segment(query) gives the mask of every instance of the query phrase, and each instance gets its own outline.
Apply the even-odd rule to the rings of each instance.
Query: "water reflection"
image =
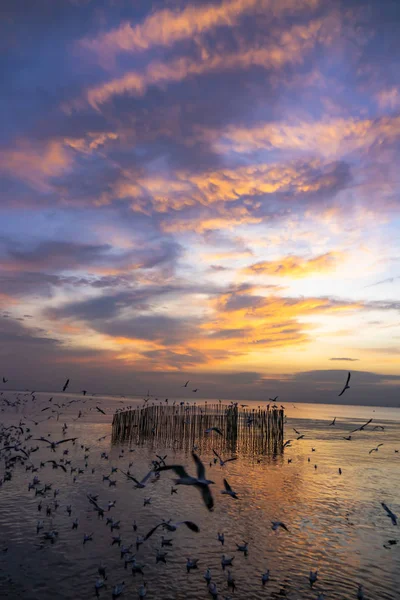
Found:
[[[358,584],[363,582],[367,599],[397,600],[400,583],[400,543],[388,550],[382,546],[390,539],[398,539],[396,527],[391,524],[380,504],[384,500],[397,515],[400,511],[399,456],[394,450],[399,446],[399,413],[364,408],[351,411],[348,407],[313,407],[313,412],[299,405],[290,411],[284,439],[292,436],[294,427],[306,436],[273,458],[267,454],[259,455],[237,448],[238,460],[221,467],[213,464],[213,455],[206,439],[199,450],[207,468],[207,474],[214,482],[215,510],[210,514],[201,503],[197,490],[181,486],[177,494],[171,495],[172,474],[163,473],[158,481],[139,491],[120,473],[113,474],[118,483],[114,489],[101,479],[116,466],[140,479],[148,470],[156,454],[168,455],[167,461],[192,466],[189,446],[165,448],[158,439],[137,446],[128,441],[110,444],[111,437],[97,441],[111,432],[111,412],[120,402],[111,398],[103,401],[107,415],[103,416],[86,409],[84,420],[75,421],[77,409],[66,414],[70,435],[80,437],[68,456],[72,465],[83,470],[73,483],[74,474],[52,469],[50,463],[38,471],[41,481],[59,489],[59,506],[50,517],[37,513],[38,498],[27,488],[32,474],[17,466],[12,479],[0,488],[0,597],[25,600],[68,600],[94,597],[94,584],[99,563],[107,566],[109,589],[100,591],[100,598],[111,599],[111,585],[125,579],[126,591],[123,597],[135,598],[143,578],[125,569],[118,547],[111,545],[111,531],[90,506],[86,493],[97,494],[101,505],[117,500],[109,515],[122,522],[120,532],[124,546],[135,542],[137,534],[143,535],[163,518],[193,520],[201,528],[198,534],[182,528],[167,536],[174,539],[164,563],[155,564],[162,532],[153,535],[137,552],[137,560],[143,563],[149,598],[172,600],[210,598],[203,574],[208,566],[220,592],[219,598],[230,595],[237,599],[286,598],[296,600],[315,600],[321,591],[327,600],[351,600],[357,597]],[[360,432],[350,443],[342,439],[348,431],[371,417],[385,430]],[[55,544],[46,543],[42,548],[35,526],[38,518],[44,519],[45,530],[58,529],[59,535]],[[236,585],[235,594],[227,589],[227,572],[221,569],[221,555],[234,556],[232,571]],[[37,426],[35,433],[59,439],[62,423],[54,420]],[[238,502],[220,494],[225,476],[239,496]],[[199,558],[199,569],[187,574],[186,557]],[[36,465],[50,457],[42,447],[32,460]],[[282,520],[290,532],[270,529],[273,520]],[[318,571],[318,580],[311,590],[308,578],[310,569]],[[236,543],[249,542],[247,557],[237,550]],[[87,469],[80,441],[90,448]],[[260,575],[270,569],[270,581],[263,587]],[[83,534],[94,531],[93,541],[83,545]],[[54,506],[53,496],[48,492],[42,504]],[[225,533],[225,547],[217,540],[217,531]],[[15,422],[20,416],[4,415],[5,422]],[[379,452],[368,455],[369,450],[382,442]],[[79,530],[72,530],[72,520],[79,518]],[[143,506],[144,497],[152,497],[151,505]],[[334,416],[338,416],[335,428],[328,426]],[[71,517],[65,509],[70,503],[72,507]],[[132,526],[135,519],[139,528],[136,533]],[[109,459],[100,458],[104,451]]]

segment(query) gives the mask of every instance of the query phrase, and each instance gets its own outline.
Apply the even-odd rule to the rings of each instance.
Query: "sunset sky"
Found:
[[[55,389],[70,377],[72,390],[88,389],[94,391],[179,395],[187,378],[202,397],[265,399],[276,394],[284,401],[335,402],[349,369],[353,372],[352,387],[340,400],[350,403],[400,404],[400,6],[396,0],[234,0],[189,2],[184,0],[2,0],[0,12],[0,117],[0,376],[9,377],[9,388]]]

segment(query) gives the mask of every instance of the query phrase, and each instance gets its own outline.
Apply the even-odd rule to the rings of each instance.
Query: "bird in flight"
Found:
[[[214,431],[220,435],[222,436],[223,434],[221,430],[217,427],[212,427],[205,430],[205,434],[208,434]]]
[[[104,411],[100,408],[97,406],[95,407],[97,411],[105,415],[106,415],[105,411]]]
[[[192,457],[195,463],[197,470],[197,477],[193,477],[189,475],[184,467],[180,465],[167,465],[159,467],[157,471],[169,470],[173,469],[180,478],[175,480],[175,485],[193,485],[200,491],[204,502],[209,511],[213,510],[214,502],[213,497],[210,490],[209,485],[214,483],[213,481],[206,479],[205,468],[199,457],[192,451]]]
[[[184,521],[175,523],[171,523],[171,520],[167,521],[163,520],[163,521],[151,529],[144,537],[144,541],[150,538],[153,534],[160,526],[169,531],[175,531],[180,525],[184,525],[192,531],[198,533],[200,530],[198,526],[194,522],[190,521]]]
[[[225,489],[221,491],[221,495],[222,494],[230,495],[233,499],[238,499],[238,496],[236,492],[232,490],[231,486],[229,484],[225,478],[224,481],[224,485]]]
[[[393,525],[397,525],[397,515],[394,514],[386,504],[382,502],[381,504],[383,508],[386,512],[388,517],[392,520]]]
[[[330,422],[329,426],[335,426],[336,420],[336,416],[331,423]]]
[[[373,419],[372,418],[369,420],[363,425],[351,431],[350,433],[353,433],[357,431],[363,431],[368,424],[372,422]]]
[[[268,399],[272,402],[276,402],[279,396],[274,397],[276,398],[270,398]]]
[[[186,383],[181,387],[187,387],[189,382],[191,381],[190,380],[186,381]]]
[[[346,383],[344,387],[340,393],[337,395],[339,396],[343,395],[346,389],[350,389],[350,386],[348,385],[351,377],[351,373],[349,372],[348,374]]]
[[[197,392],[198,390],[198,388],[194,389],[193,388],[192,392]]]
[[[213,448],[213,452],[215,456],[216,456],[220,463],[221,468],[222,467],[226,464],[225,463],[237,460],[237,457],[232,457],[228,459],[223,460],[217,452]]]
[[[3,383],[7,383],[8,382],[8,378],[7,380],[4,376],[2,379]]]
[[[379,448],[379,447],[383,446],[383,443],[381,443],[377,445],[377,447],[370,450],[369,453],[370,455],[373,452],[378,452]]]
[[[61,444],[70,441],[75,441],[79,438],[70,438],[61,440],[56,442],[45,439],[47,438],[40,437],[42,438],[34,438],[34,441],[41,441],[47,443],[52,451],[55,452],[57,447]]]
[[[61,391],[65,392],[69,384],[70,379],[68,378],[65,383],[63,387],[63,390]]]

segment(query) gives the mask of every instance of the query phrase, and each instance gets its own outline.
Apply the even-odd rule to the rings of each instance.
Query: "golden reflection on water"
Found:
[[[0,544],[8,543],[9,551],[0,557],[2,573],[11,574],[13,585],[0,576],[0,596],[32,600],[91,598],[98,564],[103,561],[109,569],[110,585],[122,580],[128,582],[125,597],[135,597],[141,579],[124,570],[118,549],[111,547],[111,532],[89,507],[86,492],[97,493],[102,504],[113,498],[117,502],[111,513],[114,519],[121,519],[121,536],[125,545],[137,539],[131,524],[136,518],[140,534],[144,534],[162,518],[195,520],[201,530],[198,535],[181,528],[173,535],[174,545],[168,551],[167,564],[156,564],[155,557],[161,534],[151,538],[138,550],[138,558],[144,562],[149,598],[161,598],[165,600],[210,598],[202,574],[209,566],[223,598],[227,594],[226,575],[220,564],[222,553],[235,557],[232,569],[237,587],[234,597],[240,599],[279,598],[283,589],[287,598],[295,600],[315,600],[321,591],[327,599],[347,600],[356,599],[358,583],[364,583],[366,599],[396,600],[400,582],[400,544],[389,550],[382,548],[386,540],[397,537],[397,528],[392,525],[379,504],[385,500],[398,515],[400,508],[399,466],[400,454],[396,454],[400,430],[395,411],[368,408],[300,406],[289,409],[284,438],[295,440],[282,454],[268,455],[238,449],[238,460],[221,467],[213,462],[214,437],[198,448],[209,476],[214,482],[215,509],[211,514],[206,510],[196,489],[180,486],[177,495],[170,495],[172,473],[163,473],[159,482],[137,491],[121,473],[117,474],[117,488],[110,488],[101,478],[115,465],[126,471],[131,460],[131,474],[141,478],[147,471],[156,451],[168,455],[167,463],[185,464],[189,472],[195,472],[189,448],[163,448],[155,443],[138,446],[130,453],[130,445],[111,445],[109,437],[98,443],[98,438],[110,432],[110,418],[88,412],[84,422],[71,420],[77,416],[72,412],[66,416],[71,435],[76,435],[91,448],[88,468],[76,481],[48,465],[39,472],[40,479],[60,489],[60,507],[45,526],[59,529],[59,540],[39,552],[36,547],[37,500],[26,488],[31,475],[17,469],[11,485],[4,484],[0,491]],[[350,430],[370,418],[386,427],[383,432],[370,429],[354,435],[351,443],[343,439]],[[40,426],[37,433],[58,436],[61,424],[54,421]],[[222,495],[224,476],[240,497],[237,501]],[[83,454],[78,445],[71,450],[72,464],[84,468]],[[199,559],[199,570],[188,575],[185,567],[187,556]],[[310,569],[318,571],[318,579],[312,590],[307,579]],[[249,542],[249,554],[245,556],[236,550],[236,543]],[[83,532],[95,532],[93,544],[82,545]],[[289,531],[271,529],[271,520],[286,523]],[[272,577],[263,589],[260,576],[268,567]],[[42,448],[34,458],[35,463],[49,456]],[[79,531],[71,531],[71,520],[79,516]],[[216,540],[218,530],[225,533],[225,547]],[[70,520],[65,511],[65,505],[71,503],[74,510]],[[116,401],[104,400],[107,414]],[[297,442],[293,427],[306,436]],[[384,444],[377,453],[368,454],[379,442]],[[150,496],[153,502],[144,508],[143,499]],[[328,427],[334,416],[338,417],[335,427]],[[108,461],[100,458],[101,452],[108,452]],[[110,598],[109,589],[100,598]]]

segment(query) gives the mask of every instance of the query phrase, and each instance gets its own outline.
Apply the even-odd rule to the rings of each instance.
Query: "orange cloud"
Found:
[[[248,274],[277,276],[284,277],[300,278],[315,274],[330,272],[336,268],[339,261],[343,259],[343,254],[338,252],[329,252],[310,259],[306,259],[298,256],[290,255],[285,257],[280,260],[270,261],[263,261],[255,263],[243,270]]]
[[[275,18],[287,13],[293,14],[306,10],[313,10],[320,4],[320,0],[231,0],[216,4],[197,5],[192,3],[180,11],[166,9],[158,11],[150,15],[142,23],[132,26],[128,21],[118,27],[93,39],[85,39],[80,42],[82,46],[89,49],[99,55],[105,61],[109,61],[117,52],[143,52],[154,46],[170,46],[181,40],[190,39],[220,26],[234,27],[244,15],[258,13],[266,17]]]
[[[276,38],[267,45],[260,47],[247,48],[243,45],[238,51],[231,53],[222,52],[218,49],[213,51],[203,48],[200,55],[197,59],[186,57],[177,58],[169,63],[151,62],[144,72],[130,72],[121,77],[112,80],[104,84],[90,88],[87,92],[86,99],[93,108],[99,110],[100,105],[106,102],[116,95],[127,94],[138,96],[144,95],[150,85],[163,85],[167,83],[183,81],[189,77],[217,71],[227,71],[235,69],[245,69],[255,65],[268,69],[277,69],[286,64],[297,64],[302,62],[304,54],[314,46],[318,38],[323,22],[315,19],[306,25],[296,25],[290,29],[276,35]],[[78,101],[75,106],[80,107],[81,103]]]
[[[25,141],[19,143],[15,149],[0,151],[0,169],[6,172],[18,177],[22,180],[43,191],[49,191],[48,180],[52,177],[62,174],[67,168],[71,166],[73,158],[67,151],[62,142],[56,140],[52,140],[44,144],[34,145]]]
[[[210,141],[214,141],[214,146],[216,150],[222,153],[228,150],[244,153],[260,149],[270,150],[275,149],[316,153],[326,157],[340,155],[370,147],[384,138],[389,140],[398,138],[400,134],[400,117],[383,117],[378,119],[338,118],[323,119],[317,122],[303,121],[295,123],[263,123],[251,128],[232,126],[221,132],[209,130],[198,133]]]

